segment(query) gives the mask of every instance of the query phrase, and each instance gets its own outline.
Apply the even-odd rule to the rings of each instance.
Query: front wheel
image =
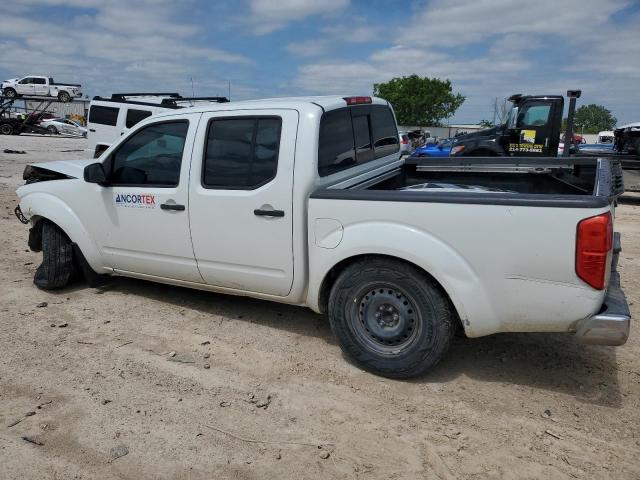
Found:
[[[34,278],[34,282],[37,287],[46,290],[58,289],[66,286],[77,272],[73,260],[73,247],[71,242],[67,235],[58,227],[54,224],[45,220],[41,220],[45,222],[42,226],[42,248],[43,260],[41,264],[37,269]]]
[[[433,279],[415,267],[392,259],[377,258],[358,262],[350,266],[338,277],[331,291],[329,302],[329,317],[332,330],[336,336],[343,351],[362,367],[377,374],[392,378],[405,378],[414,377],[424,373],[436,365],[445,356],[455,332],[457,324],[454,311],[447,297]]]
[[[8,98],[17,98],[17,93],[15,89],[11,88],[7,88],[3,90],[3,95]]]
[[[2,123],[4,124],[0,124],[0,134],[5,135],[12,135],[14,132],[13,126],[9,123]]]
[[[61,102],[65,103],[70,102],[71,98],[68,92],[63,91],[58,93],[58,100]]]
[[[51,125],[46,128],[46,129],[49,134],[54,135],[58,134],[58,131],[56,127],[52,125]]]

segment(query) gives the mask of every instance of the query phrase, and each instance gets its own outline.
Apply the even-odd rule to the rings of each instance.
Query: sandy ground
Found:
[[[12,216],[23,168],[27,162],[82,157],[85,141],[76,139],[0,136],[0,283],[0,479],[157,479],[161,478],[232,479],[381,479],[640,478],[640,337],[635,319],[629,343],[619,348],[580,345],[570,336],[539,334],[498,335],[480,339],[456,339],[447,359],[426,377],[412,381],[392,381],[365,373],[345,360],[331,334],[326,318],[301,308],[122,279],[96,290],[79,285],[51,294],[35,288],[31,280],[41,257],[26,249],[27,229]],[[622,279],[635,316],[640,318],[640,205],[621,205],[618,210],[617,229],[623,233]],[[5,148],[27,150],[27,155],[3,154]]]

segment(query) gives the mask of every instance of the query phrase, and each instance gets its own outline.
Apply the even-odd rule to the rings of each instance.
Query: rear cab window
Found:
[[[117,121],[119,110],[119,108],[102,106],[97,105],[93,105],[90,107],[88,123],[107,125],[112,126],[117,126]]]
[[[336,109],[324,113],[321,118],[320,127],[318,157],[318,173],[322,177],[399,152],[399,139],[396,123],[390,108],[385,105],[373,104],[375,105],[360,105]]]

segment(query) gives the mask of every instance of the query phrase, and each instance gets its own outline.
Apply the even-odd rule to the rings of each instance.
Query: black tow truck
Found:
[[[582,156],[613,156],[622,161],[625,168],[640,168],[640,152],[635,155],[627,149],[621,149],[616,145],[612,151],[605,154],[598,152],[581,151],[579,145],[572,143],[576,101],[581,95],[581,90],[568,90],[567,95],[569,104],[566,129],[564,133],[565,143],[560,152],[560,141],[564,103],[564,97],[560,95],[513,95],[508,99],[513,105],[505,123],[492,128],[458,136],[453,139],[451,156],[492,157],[490,156],[531,157]]]

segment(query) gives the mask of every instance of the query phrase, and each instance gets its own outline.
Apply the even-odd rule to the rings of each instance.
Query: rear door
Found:
[[[33,86],[35,95],[41,95],[45,96],[49,94],[49,86],[45,77],[33,77]]]
[[[298,119],[298,111],[273,109],[205,113],[202,118],[195,142],[192,166],[189,208],[192,242],[199,270],[205,282],[211,285],[245,291],[281,296],[285,296],[290,292],[293,280],[292,201],[294,158]]]

